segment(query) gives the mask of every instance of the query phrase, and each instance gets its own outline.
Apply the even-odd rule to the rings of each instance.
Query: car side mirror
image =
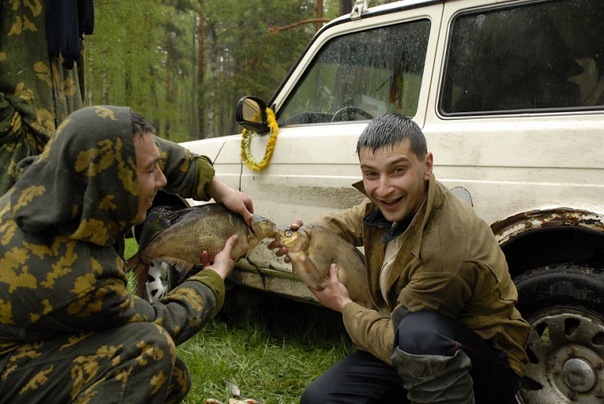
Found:
[[[245,96],[238,101],[236,111],[236,122],[247,130],[253,131],[259,134],[271,132],[267,124],[266,104],[261,99],[250,96]]]

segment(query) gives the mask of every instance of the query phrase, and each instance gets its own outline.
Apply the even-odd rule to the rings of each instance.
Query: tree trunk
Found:
[[[206,72],[205,71],[206,62],[205,57],[205,31],[204,0],[199,0],[199,18],[197,36],[198,41],[197,74],[197,86],[198,124],[199,132],[196,137],[200,139],[207,137],[205,115],[205,106],[203,102],[204,80]]]
[[[323,0],[316,0],[315,10],[316,12],[316,17],[318,21],[315,24],[315,31],[319,31],[323,24],[323,23],[319,20],[323,18],[324,14]]]
[[[340,15],[349,14],[352,10],[354,0],[340,0]]]

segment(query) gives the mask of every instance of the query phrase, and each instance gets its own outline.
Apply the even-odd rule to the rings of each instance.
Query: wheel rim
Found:
[[[567,307],[546,308],[526,318],[532,325],[527,345],[527,351],[529,358],[526,374],[521,383],[521,395],[525,403],[563,402],[568,401],[584,404],[601,403],[604,395],[604,321],[598,314]]]
[[[148,299],[152,302],[158,301],[168,293],[170,282],[170,267],[166,262],[158,261],[153,261],[150,266],[147,278],[146,288]]]

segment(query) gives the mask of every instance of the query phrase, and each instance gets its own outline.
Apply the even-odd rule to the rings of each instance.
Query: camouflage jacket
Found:
[[[138,189],[134,146],[129,108],[100,106],[83,108],[70,115],[60,126],[42,153],[25,161],[23,173],[12,188],[0,198],[0,356],[17,348],[21,343],[50,338],[56,335],[99,330],[134,322],[154,322],[165,328],[177,344],[192,336],[220,309],[224,298],[224,282],[214,271],[204,271],[174,289],[161,303],[152,304],[132,294],[127,287],[124,259],[115,246],[132,226],[138,209]],[[205,190],[215,174],[207,158],[195,155],[174,143],[157,139],[163,158],[162,165],[169,183],[165,190],[198,199],[209,199]]]

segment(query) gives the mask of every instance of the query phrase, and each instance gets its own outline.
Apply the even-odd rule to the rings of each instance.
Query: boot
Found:
[[[414,355],[406,353],[397,347],[391,357],[393,366],[397,371],[407,392],[407,396],[412,404],[424,403],[429,404],[442,403],[471,404],[475,403],[472,378],[470,374],[471,366],[471,360],[463,351],[458,350],[453,357],[436,355]]]

